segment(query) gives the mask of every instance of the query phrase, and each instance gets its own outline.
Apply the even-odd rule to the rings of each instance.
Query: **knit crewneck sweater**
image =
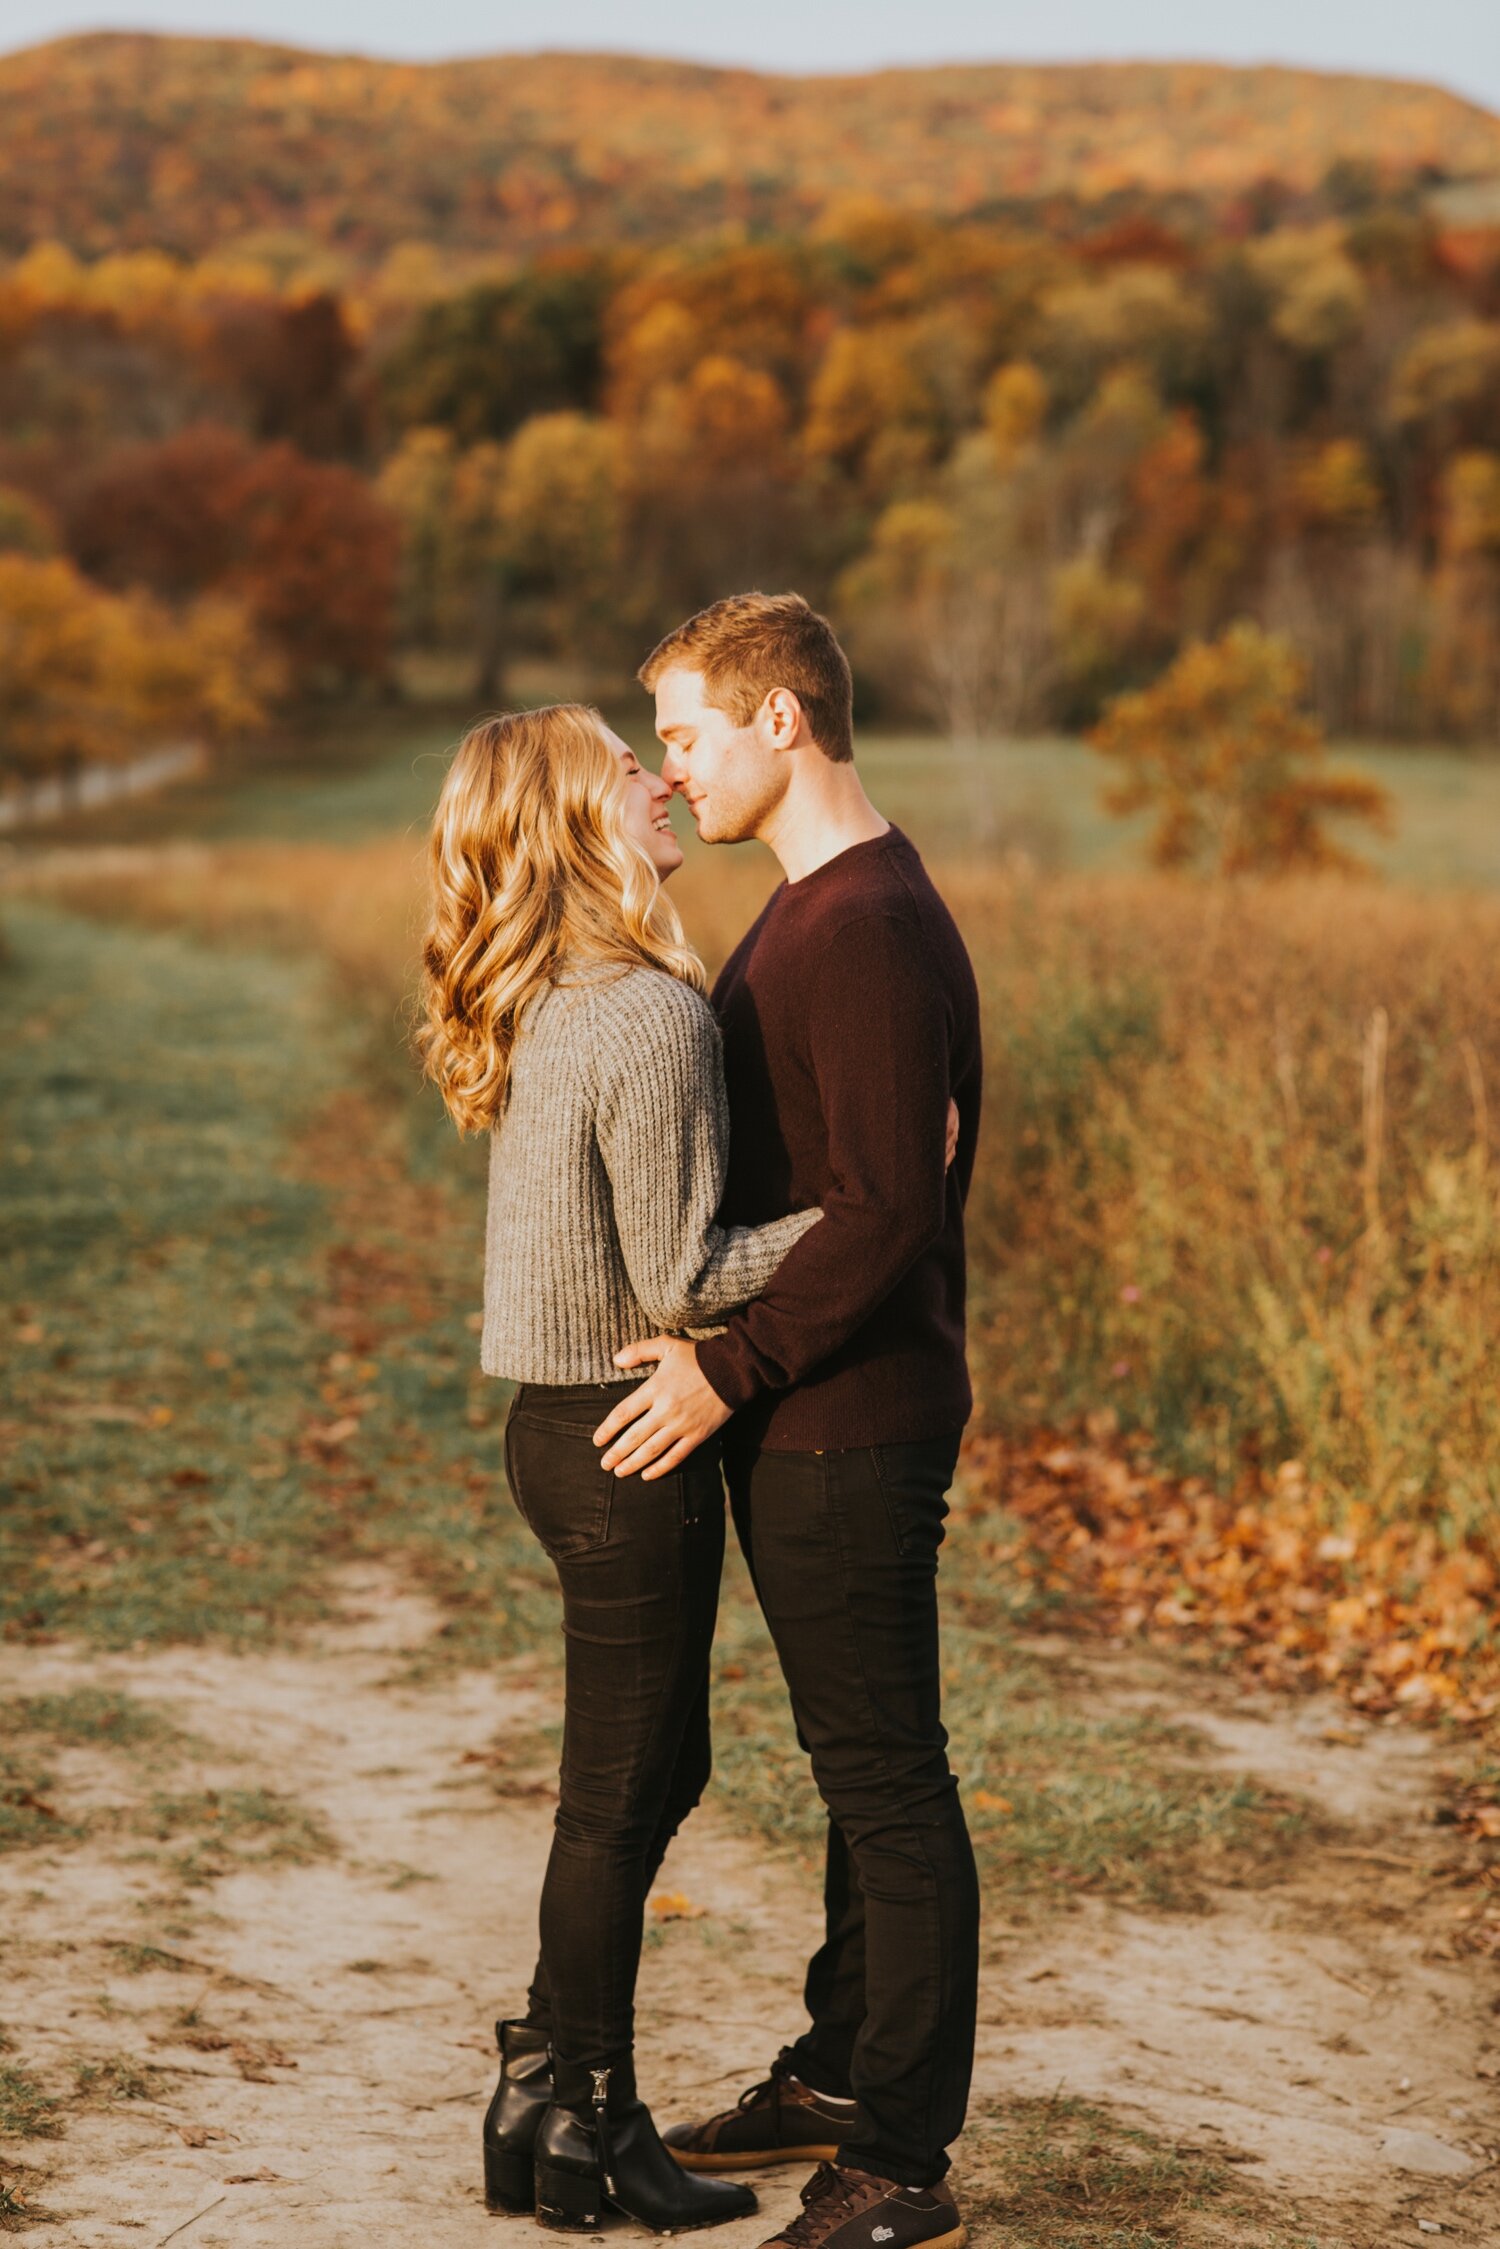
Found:
[[[530,1383],[629,1382],[640,1377],[613,1364],[613,1354],[625,1344],[663,1331],[705,1335],[763,1288],[789,1249],[822,1215],[810,1207],[752,1226],[723,1227],[714,1223],[727,1172],[729,1122],[720,1038],[714,1014],[701,994],[665,972],[643,967],[583,967],[543,994],[527,1015],[513,1058],[506,1110],[491,1138],[481,1365],[486,1374]]]
[[[714,1391],[771,1450],[831,1450],[897,1443],[958,1431],[972,1407],[965,1355],[964,1207],[977,1146],[982,1075],[978,991],[962,938],[909,840],[894,826],[778,889],[724,968],[713,995],[722,1028],[734,1134],[723,1218],[743,1225],[789,1207],[820,1205],[826,1216],[719,1336],[699,1346],[699,1365]],[[951,1097],[961,1119],[955,1162],[945,1170],[946,1111]]]

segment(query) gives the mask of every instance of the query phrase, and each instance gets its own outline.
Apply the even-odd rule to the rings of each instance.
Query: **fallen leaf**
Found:
[[[283,2176],[264,2166],[255,2172],[231,2175],[225,2179],[225,2185],[234,2185],[254,2183],[276,2183]]]
[[[692,1902],[685,1896],[679,1893],[659,1893],[652,1896],[649,1901],[650,1911],[658,1921],[684,1920],[705,1917],[707,1909]]]
[[[1010,1814],[1013,1810],[1013,1803],[1007,1798],[983,1789],[974,1790],[970,1800],[974,1808],[982,1812],[1005,1814]]]
[[[305,1433],[309,1442],[326,1449],[337,1448],[359,1432],[360,1424],[358,1417],[347,1415],[323,1427],[311,1427]]]

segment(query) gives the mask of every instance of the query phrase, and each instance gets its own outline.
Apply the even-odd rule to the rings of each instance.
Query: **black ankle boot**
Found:
[[[637,2098],[632,2063],[627,2054],[605,2068],[582,2068],[555,2057],[553,2102],[542,2119],[534,2149],[537,2220],[558,2230],[591,2231],[599,2229],[606,2204],[657,2233],[697,2229],[755,2213],[756,2195],[739,2184],[696,2176],[681,2169],[663,2144],[647,2107]]]
[[[494,2026],[501,2059],[501,2076],[484,2118],[483,2139],[486,2206],[491,2209],[528,2213],[534,2206],[533,2146],[553,2092],[552,2060],[547,2035],[520,2021],[501,2021]]]

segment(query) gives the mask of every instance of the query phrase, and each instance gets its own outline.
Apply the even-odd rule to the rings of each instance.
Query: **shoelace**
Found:
[[[860,2190],[853,2181],[827,2162],[820,2163],[801,2192],[803,2212],[785,2228],[780,2238],[788,2249],[814,2249],[846,2217],[854,2213]]]
[[[769,2096],[778,2123],[785,2080],[791,2073],[791,2057],[788,2049],[783,2049],[776,2059],[767,2078],[749,2087],[739,2096],[736,2106],[740,2111],[754,2107],[763,2097]]]

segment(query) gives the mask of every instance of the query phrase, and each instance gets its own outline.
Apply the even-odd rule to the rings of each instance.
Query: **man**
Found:
[[[953,2249],[965,2236],[944,2172],[965,2113],[975,2026],[979,1902],[974,1864],[941,1722],[936,1573],[948,1489],[971,1399],[965,1363],[963,1206],[973,1168],[980,1095],[979,1000],[963,942],[910,842],[871,805],[853,765],[850,668],[829,625],[797,596],[745,595],[712,605],[661,642],[638,675],[655,696],[664,774],[685,797],[703,841],[764,840],[787,876],[724,969],[713,995],[723,1028],[732,1129],[724,1222],[740,1224],[819,1203],[826,1215],[789,1253],[766,1290],[710,1341],[650,1338],[618,1354],[618,1364],[656,1366],[595,1433],[606,1469],[660,1477],[722,1426],[733,1515],[828,1813],[825,1941],[807,1971],[808,2029],[734,2109],[667,2135],[686,2167],[732,2170],[799,2156],[820,2159],[799,2217],[766,2249],[850,2249],[872,2243]],[[949,1100],[958,1108],[957,1156],[945,1169]]]

